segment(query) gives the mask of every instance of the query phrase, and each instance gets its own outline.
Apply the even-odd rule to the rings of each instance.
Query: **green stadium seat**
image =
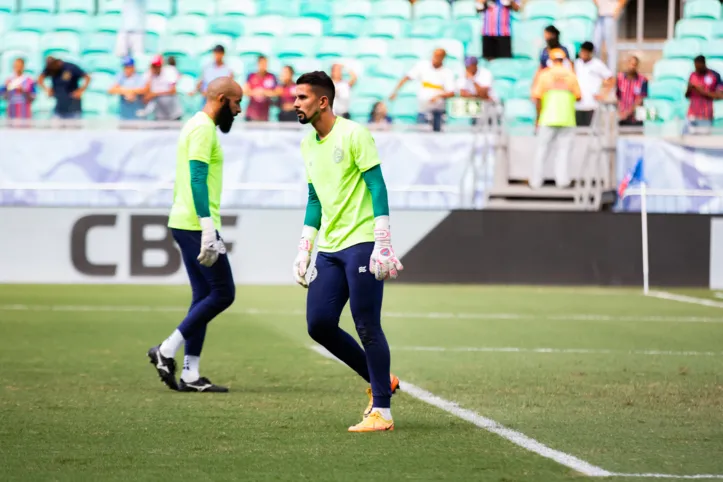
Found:
[[[653,76],[656,80],[671,79],[680,79],[687,82],[694,69],[693,62],[689,60],[677,59],[662,59],[655,63],[653,70]]]
[[[380,78],[396,80],[398,81],[408,73],[408,70],[405,65],[397,62],[379,62],[371,67],[367,73],[367,77],[376,78]]]
[[[674,102],[678,102],[683,101],[687,83],[679,79],[664,79],[662,80],[654,79],[649,83],[648,92],[648,97],[652,99],[665,99]]]
[[[535,45],[526,38],[522,36],[512,36],[512,49],[514,58],[529,59],[539,59],[539,49]]]
[[[702,54],[708,59],[723,59],[723,39],[715,39],[708,42],[702,43]],[[723,75],[723,73],[720,74]]]
[[[678,21],[675,27],[675,38],[696,38],[706,41],[714,37],[714,21],[702,19],[685,19],[685,18]]]
[[[712,59],[706,61],[706,64],[709,69],[714,70],[723,76],[723,59]]]
[[[567,1],[562,3],[559,7],[557,17],[561,19],[582,19],[594,22],[597,20],[598,16],[597,8],[594,2],[590,0],[577,0],[575,1]]]
[[[717,120],[723,119],[723,100],[718,100],[714,101],[714,119]]]
[[[532,42],[538,40],[542,42],[543,32],[546,27],[552,23],[545,19],[531,19],[517,22],[512,24],[512,34],[513,38],[517,36],[527,39]],[[477,24],[479,29],[479,21]]]
[[[22,0],[20,3],[20,12],[36,12],[51,13],[55,13],[56,9],[56,0]]]
[[[381,38],[359,38],[354,41],[353,51],[354,55],[357,59],[382,59],[387,57],[388,49],[388,42]]]
[[[412,123],[416,122],[419,109],[419,104],[417,100],[413,98],[399,98],[388,103],[388,107],[391,117],[396,120],[398,119],[405,123]],[[387,96],[381,96],[378,100],[382,100]]]
[[[199,77],[202,72],[202,65],[198,57],[194,56],[182,56],[177,59],[177,68],[180,74],[185,75],[189,75],[193,77]]]
[[[722,8],[720,0],[700,0],[696,1],[689,1],[684,4],[684,18],[700,18],[717,20],[721,19],[721,10]]]
[[[581,44],[592,39],[594,34],[594,22],[593,22],[586,19],[574,18],[556,22],[555,24],[561,32],[560,37],[562,43],[572,43]],[[570,55],[573,55],[572,50]]]
[[[505,102],[504,111],[504,117],[505,123],[511,126],[526,125],[534,125],[537,115],[535,106],[532,101],[523,99],[510,99]]]
[[[184,16],[176,16],[169,19],[166,28],[166,34],[171,35],[194,35],[198,36],[206,33],[208,28],[206,19],[195,15],[188,15]]]
[[[672,59],[692,59],[701,54],[702,50],[701,45],[702,44],[700,40],[692,38],[685,38],[683,39],[672,39],[666,42],[663,49],[663,58]]]
[[[446,62],[461,63],[464,59],[464,45],[459,41],[455,39],[442,38],[435,41],[437,47],[442,48],[446,51]]]
[[[177,0],[176,9],[176,15],[197,15],[207,17],[212,17],[215,13],[215,2],[204,0]]]
[[[244,63],[241,59],[235,56],[226,56],[224,63],[230,68],[234,75],[234,77],[239,83],[243,84],[246,78],[247,74]],[[202,67],[210,63],[210,59],[200,61]]]
[[[300,16],[318,19],[322,21],[328,21],[331,17],[332,8],[330,2],[327,0],[308,0],[301,3],[300,10]]]
[[[367,123],[371,112],[377,100],[372,98],[358,98],[354,97],[350,105],[350,115],[354,121],[362,123]]]
[[[492,88],[495,98],[501,101],[506,101],[512,98],[514,90],[515,84],[515,80],[501,79],[494,79]]]
[[[202,54],[210,53],[216,45],[221,45],[225,48],[227,53],[229,53],[233,50],[234,42],[234,38],[228,35],[214,34],[208,34],[210,35],[205,35],[198,38],[198,48],[197,53]]]
[[[103,72],[111,74],[118,74],[121,70],[121,64],[119,60],[116,56],[104,53],[91,53],[82,56],[81,63],[86,70],[92,72]]]
[[[342,38],[336,38],[324,37],[319,41],[316,57],[320,59],[332,59],[346,57],[353,51],[352,48],[358,41]]]
[[[521,79],[512,85],[512,89],[509,95],[511,99],[525,99],[529,100],[531,98],[532,84],[532,79]]]
[[[88,88],[90,92],[106,93],[116,82],[117,75],[103,71],[92,71],[86,66],[82,67],[91,74],[91,81]],[[120,70],[119,66],[117,70]]]
[[[317,48],[320,41],[319,38],[307,37],[301,37],[297,38],[277,38],[274,50],[275,56],[281,60],[288,58],[295,58],[314,57],[317,52]]]
[[[260,37],[241,37],[236,40],[235,49],[239,56],[244,56],[248,58],[255,57],[259,55],[271,56],[274,49],[274,39],[268,36],[262,36]]]
[[[555,0],[535,0],[526,3],[522,15],[524,20],[544,20],[551,23],[558,17],[558,2]]]
[[[0,38],[3,33],[12,30],[14,26],[16,20],[16,16],[12,14],[5,12],[0,12]]]
[[[425,1],[418,2],[414,4],[412,12],[415,20],[430,19],[436,19],[440,21],[445,21],[450,19],[451,15],[451,9],[449,3],[445,0],[423,0]]]
[[[443,27],[440,33],[440,37],[445,38],[453,38],[463,43],[465,47],[471,43],[473,35],[479,36],[479,32],[475,32],[467,21],[463,20],[457,20],[448,23]]]
[[[371,15],[375,18],[389,18],[403,20],[410,20],[412,17],[412,9],[410,3],[407,1],[390,1],[385,3],[383,8],[379,8],[376,4],[372,9]]]
[[[26,31],[11,31],[4,34],[2,41],[3,50],[16,50],[24,52],[29,55],[34,55],[39,51],[40,41],[40,34],[36,32]]]
[[[4,12],[13,13],[17,11],[16,4],[16,0],[0,0],[0,12]]]
[[[162,39],[160,47],[161,52],[165,55],[184,56],[193,56],[199,51],[199,46],[197,37],[192,35],[178,35],[174,36],[169,36]]]
[[[55,107],[55,98],[50,98],[43,92],[39,89],[35,100],[33,103],[33,117],[37,119],[45,119],[50,118],[51,114]]]
[[[125,0],[98,0],[98,14],[103,15],[107,14],[120,15],[122,11],[123,1]]]
[[[475,0],[456,0],[452,5],[452,17],[456,19],[473,19],[479,21],[480,15],[476,9]]]
[[[326,33],[327,36],[351,38],[356,38],[364,29],[366,23],[363,19],[355,17],[338,17],[333,20]]]
[[[245,30],[244,28],[244,24],[238,16],[227,16],[223,17],[219,17],[209,20],[209,33],[216,34],[227,35],[236,38],[244,35]]]
[[[520,70],[522,60],[514,59],[499,58],[493,60],[489,63],[488,68],[492,74],[495,81],[500,80],[505,80],[513,82],[520,78],[525,77]]]
[[[95,0],[58,0],[58,13],[80,13],[88,15],[94,15],[96,10]]]
[[[656,121],[646,121],[646,123],[657,123],[670,121],[679,117],[678,110],[674,101],[663,99],[654,99],[649,97],[644,99],[643,106],[649,109],[655,109],[657,116],[660,120]]]
[[[173,0],[145,0],[146,4],[146,13],[150,13],[155,14],[162,15],[166,17],[169,17],[173,15]]]
[[[168,29],[168,24],[169,22],[167,18],[161,15],[157,14],[146,14],[145,19],[146,24],[145,29],[146,34],[152,34],[157,36],[161,36],[165,35]]]
[[[334,1],[332,4],[332,8],[333,16],[337,18],[355,18],[364,20],[371,16],[371,3],[367,0],[355,0],[353,1]]]
[[[409,25],[406,36],[409,38],[421,38],[432,39],[440,37],[441,31],[445,24],[438,19],[432,18],[413,20]]]
[[[80,38],[78,34],[70,32],[50,32],[43,35],[40,40],[40,43],[43,49],[43,57],[47,57],[49,55],[58,55],[62,56],[67,54],[78,55],[81,49]]]
[[[116,36],[113,34],[105,32],[96,32],[98,33],[87,34],[83,39],[81,48],[81,52],[83,55],[90,54],[106,54],[110,55],[114,52],[116,44]]]
[[[295,18],[289,19],[285,22],[285,35],[288,37],[297,37],[308,36],[319,37],[323,35],[323,26],[321,20],[314,18]]]
[[[21,58],[25,59],[27,64],[28,56],[26,52],[18,50],[6,50],[0,53],[0,71],[8,73],[12,71],[13,63],[17,58]],[[0,82],[4,82],[6,77],[0,77]]]
[[[284,17],[277,15],[268,15],[270,16],[257,17],[254,21],[246,23],[246,35],[280,37],[285,34],[285,21]]]
[[[46,13],[33,12],[24,14],[18,16],[15,22],[14,30],[24,32],[32,32],[43,33],[52,30],[52,27],[54,16]]]
[[[294,70],[295,74],[297,77],[302,74],[308,72],[318,71],[325,70],[323,62],[320,60],[313,58],[305,57],[307,58],[286,58],[281,60],[283,65],[290,65]]]
[[[259,3],[258,15],[279,15],[292,18],[300,16],[300,2],[297,0],[264,0]]]
[[[404,21],[398,19],[386,18],[380,18],[367,22],[365,36],[372,38],[380,38],[393,39],[403,37],[406,29]]]
[[[420,59],[428,57],[428,43],[423,39],[400,39],[391,44],[389,50],[389,56],[394,59]]]
[[[54,31],[63,32],[85,33],[90,30],[93,17],[80,13],[67,13],[65,14],[59,14],[54,16]]]
[[[232,16],[255,17],[258,11],[256,2],[253,0],[218,0],[216,3],[216,12],[219,17],[232,15]]]
[[[108,96],[104,93],[90,91],[84,94],[82,99],[83,117],[86,118],[98,118],[106,116],[108,112],[109,104]],[[93,83],[91,82],[91,87]]]
[[[99,15],[93,18],[91,25],[92,31],[98,32],[117,33],[120,28],[122,20],[120,15],[109,14],[107,15]]]

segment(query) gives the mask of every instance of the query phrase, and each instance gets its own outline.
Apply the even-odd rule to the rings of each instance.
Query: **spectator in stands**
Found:
[[[132,55],[137,56],[144,54],[145,17],[146,9],[146,0],[122,0],[121,21],[120,29],[117,35],[116,53],[119,57]]]
[[[162,68],[163,75],[177,84],[180,79],[180,74],[177,68],[176,60],[175,56],[168,56],[166,60],[166,64]]]
[[[593,56],[594,46],[590,41],[582,43],[578,57],[575,61],[575,72],[578,78],[582,94],[582,99],[576,104],[576,124],[579,126],[590,126],[595,111],[598,107],[598,102],[605,99],[610,93],[615,83],[615,77],[609,68],[598,58]]]
[[[690,103],[687,116],[689,127],[711,127],[714,118],[713,101],[716,99],[723,99],[723,82],[719,73],[707,67],[705,57],[701,55],[694,59],[695,71],[690,75],[686,93],[686,97],[690,99]]]
[[[145,117],[153,114],[155,120],[161,120],[165,121],[174,120],[180,120],[183,114],[183,110],[179,99],[177,95],[176,86],[178,80],[177,74],[163,66],[163,59],[161,55],[157,55],[152,58],[150,69],[145,78],[145,86],[143,92],[146,108],[139,112],[138,115]]]
[[[544,38],[546,45],[541,52],[540,57],[540,69],[552,66],[552,61],[550,60],[549,53],[552,49],[561,49],[565,54],[566,58],[565,63],[571,66],[569,50],[560,44],[560,31],[553,25],[549,25],[544,30]]]
[[[29,75],[25,73],[25,61],[21,58],[15,58],[13,65],[13,74],[4,82],[2,90],[7,102],[7,114],[10,119],[32,119],[32,114],[31,105],[35,98],[36,92],[36,87],[34,79]]]
[[[532,98],[536,101],[538,116],[537,120],[538,132],[538,140],[529,183],[532,188],[538,188],[542,186],[545,161],[551,152],[555,152],[555,182],[557,187],[562,188],[567,187],[570,183],[568,168],[569,157],[572,149],[575,135],[575,103],[581,99],[581,91],[575,72],[564,64],[566,56],[562,49],[553,49],[548,53],[553,64],[542,71],[533,87]]]
[[[296,94],[296,85],[294,79],[294,71],[293,67],[287,65],[282,68],[280,76],[280,82],[276,89],[276,95],[280,110],[278,116],[278,120],[282,122],[287,122],[298,121],[298,117],[294,105]]]
[[[617,23],[622,12],[623,12],[628,0],[595,0],[598,10],[598,17],[595,28],[594,37],[594,41],[602,53],[602,46],[605,45],[607,56],[607,64],[609,69],[613,72],[617,72]]]
[[[648,82],[647,78],[638,72],[639,60],[637,56],[631,56],[628,60],[628,68],[627,72],[620,72],[617,77],[616,87],[618,102],[618,112],[619,124],[622,126],[639,126],[643,124],[643,120],[636,120],[636,109],[643,105],[644,98],[647,97],[648,86]]]
[[[259,55],[257,65],[258,71],[250,74],[244,87],[244,94],[249,96],[249,103],[246,112],[246,121],[268,121],[271,104],[271,100],[275,95],[277,84],[277,80],[275,76],[267,70],[268,60],[264,55]]]
[[[357,77],[353,70],[347,68],[350,78],[348,81],[343,79],[343,65],[339,63],[332,64],[331,73],[331,79],[333,80],[335,87],[335,95],[333,109],[335,114],[350,120],[349,110],[351,101],[351,90],[357,81]]]
[[[511,11],[520,11],[520,4],[519,0],[477,0],[476,5],[477,11],[482,15],[482,35],[483,57],[489,60],[497,58],[512,58],[511,29]]]
[[[198,93],[202,94],[202,100],[200,108],[202,109],[206,102],[205,94],[208,84],[213,80],[220,77],[234,77],[232,70],[224,63],[225,49],[221,44],[214,46],[213,53],[213,62],[206,66],[203,71],[202,75],[197,84],[195,91],[189,93],[189,95],[194,95]]]
[[[383,101],[377,101],[373,106],[371,110],[368,123],[377,128],[382,128],[390,126],[392,123],[392,119],[388,113],[388,109],[386,105]]]
[[[466,98],[472,98],[480,100],[488,100],[491,98],[492,76],[491,72],[485,68],[479,68],[477,58],[472,56],[465,57],[465,74],[458,79],[457,86],[457,90],[460,96]]]
[[[38,78],[38,83],[44,90],[49,97],[55,97],[56,101],[54,116],[63,119],[79,119],[82,115],[82,96],[89,84],[91,79],[88,74],[75,64],[52,57],[47,57],[45,69]],[[51,77],[52,88],[48,88],[44,83],[47,77]]]
[[[136,72],[134,59],[127,56],[122,60],[123,71],[118,77],[115,84],[109,89],[108,93],[112,95],[120,95],[120,118],[123,120],[133,120],[138,119],[138,112],[143,109],[143,96],[145,84],[144,79]]]
[[[421,87],[418,92],[418,100],[419,104],[418,123],[425,124],[432,123],[434,132],[440,132],[446,110],[446,99],[453,97],[455,93],[454,73],[443,65],[446,54],[445,49],[437,49],[433,52],[432,61],[419,61],[406,76],[401,79],[391,95],[389,100],[394,100],[402,86],[409,80],[415,80],[421,82]]]

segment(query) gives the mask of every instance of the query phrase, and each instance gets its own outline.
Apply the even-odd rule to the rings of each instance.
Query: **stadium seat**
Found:
[[[406,36],[409,38],[422,38],[433,39],[438,38],[441,34],[441,30],[445,24],[438,19],[430,18],[418,19],[409,23],[409,25]]]
[[[197,38],[192,35],[178,35],[174,36],[170,36],[163,38],[160,47],[160,49],[164,55],[185,56],[195,56],[199,51],[199,44]]]
[[[120,15],[108,14],[110,15],[99,15],[93,18],[91,25],[91,29],[96,32],[104,32],[111,33],[115,34],[119,30],[121,25],[122,19]]]
[[[81,63],[84,69],[91,72],[103,72],[111,74],[118,74],[121,70],[121,64],[119,60],[116,56],[103,53],[92,53],[82,56]]]
[[[721,120],[723,119],[723,100],[717,100],[715,101],[714,102],[714,118],[716,121]]]
[[[208,34],[210,35],[205,35],[198,38],[198,49],[196,53],[201,55],[211,53],[212,49],[217,45],[222,45],[228,53],[233,50],[234,40],[231,36],[219,34]]]
[[[369,58],[378,59],[386,58],[388,53],[388,42],[381,38],[359,38],[354,41],[353,52],[356,58],[361,59]]]
[[[656,80],[671,79],[680,79],[687,82],[690,75],[694,69],[693,62],[689,60],[677,59],[663,59],[655,63],[653,70],[653,76]]]
[[[253,21],[246,23],[246,35],[259,36],[282,37],[285,33],[285,18],[278,15],[270,15],[268,16],[258,17]]]
[[[456,0],[452,5],[452,18],[457,19],[470,19],[479,20],[480,15],[476,9],[475,0]]]
[[[18,15],[14,25],[14,30],[22,32],[32,32],[43,33],[52,30],[52,27],[54,16],[46,13],[33,12],[20,15]]]
[[[371,3],[367,0],[356,0],[352,1],[336,1],[332,2],[332,10],[334,18],[355,18],[365,20],[371,15]]]
[[[219,17],[209,20],[208,29],[209,27],[209,33],[216,34],[228,35],[234,38],[236,38],[244,35],[244,24],[238,16],[228,16],[226,17]]]
[[[695,38],[706,41],[713,38],[714,26],[714,22],[710,20],[698,19],[680,19],[675,26],[675,38]]]
[[[544,20],[549,23],[551,23],[558,17],[558,2],[555,0],[535,0],[527,3],[522,13],[523,20]],[[596,19],[597,17],[597,11],[596,13]]]
[[[451,18],[451,9],[449,3],[445,0],[425,0],[420,2],[415,3],[412,8],[412,12],[415,20],[430,19],[436,19],[440,21],[445,21]]]
[[[494,96],[497,100],[505,102],[509,99],[513,98],[513,94],[515,85],[515,81],[506,79],[494,79],[492,88]]]
[[[464,59],[464,45],[460,41],[453,39],[448,39],[442,38],[434,41],[436,47],[443,48],[446,52],[446,61],[452,63],[461,63]],[[431,54],[431,52],[428,52],[427,55]]]
[[[339,18],[334,18],[326,33],[327,36],[351,38],[357,38],[363,30],[366,23],[365,20],[355,17],[337,17]]]
[[[193,15],[189,15],[187,16],[177,16],[169,18],[166,28],[166,34],[171,35],[195,35],[197,36],[206,33],[207,29],[207,20],[201,17]]]
[[[319,42],[319,38],[309,37],[291,38],[277,38],[276,41],[274,51],[275,56],[281,60],[288,58],[295,58],[314,57],[316,54]]]
[[[32,12],[55,13],[56,11],[56,0],[22,0],[20,3],[20,12]]]
[[[721,59],[711,59],[706,62],[708,68],[717,72],[721,75],[723,76],[723,60]]]
[[[161,15],[155,14],[147,14],[145,17],[145,21],[146,25],[145,30],[146,34],[152,34],[157,36],[161,36],[165,35],[168,29],[168,24],[169,22],[167,18]]]
[[[702,48],[702,54],[708,59],[723,59],[723,39],[715,39],[708,42],[703,43]],[[723,72],[720,73],[723,75]]]
[[[103,15],[107,14],[120,15],[122,11],[123,0],[99,0],[98,3],[98,14]]]
[[[82,99],[83,117],[86,118],[98,118],[106,116],[108,112],[108,106],[109,102],[108,97],[105,93],[95,92],[90,91],[84,94]]]
[[[58,0],[58,13],[81,13],[87,15],[94,15],[96,10],[95,0]]]
[[[177,58],[176,61],[176,66],[180,74],[188,76],[196,77],[200,76],[202,72],[201,68],[201,64],[198,57],[194,56],[188,56],[184,55]]]
[[[241,37],[236,40],[235,49],[239,56],[249,58],[256,57],[259,55],[271,56],[274,49],[273,42],[274,44],[274,39],[268,36],[263,36],[259,37]]]
[[[29,55],[34,55],[38,52],[40,44],[40,34],[36,32],[26,31],[12,31],[6,33],[3,38],[3,50],[16,50],[24,52]]]
[[[116,82],[117,75],[102,71],[92,71],[86,66],[82,66],[91,74],[91,81],[88,90],[91,92],[106,93]]]
[[[212,17],[215,13],[215,2],[204,0],[206,1],[192,0],[177,0],[176,7],[176,15],[195,15],[207,17]]]
[[[560,31],[560,39],[562,43],[574,43],[579,45],[593,38],[594,34],[594,23],[586,19],[573,18],[556,22],[555,24]],[[576,50],[570,52],[570,55],[574,57]]]
[[[389,56],[394,59],[420,59],[428,56],[427,47],[428,44],[422,39],[401,39],[403,40],[398,40],[390,44],[389,52]]]
[[[501,80],[505,80],[514,82],[519,78],[523,77],[520,71],[521,60],[515,59],[498,58],[493,60],[488,64],[488,68],[492,74],[495,81]]]
[[[110,55],[114,52],[116,44],[116,35],[106,32],[95,32],[97,33],[88,34],[83,37],[83,41],[81,47],[81,52],[83,55],[90,54],[105,54]]]
[[[444,25],[440,33],[440,37],[445,38],[453,38],[463,43],[465,47],[471,43],[473,39],[473,35],[478,37],[480,33],[471,28],[469,22],[462,20],[457,20],[455,21],[449,22]]]
[[[380,18],[367,22],[367,27],[365,33],[367,37],[393,39],[403,37],[406,31],[405,22],[399,19],[385,18]]]
[[[682,39],[672,39],[666,42],[663,49],[663,58],[670,59],[692,59],[701,53],[701,41],[693,38],[686,38]]]
[[[54,31],[63,32],[72,32],[81,34],[86,32],[90,29],[93,18],[85,14],[79,13],[69,13],[65,14],[59,14],[54,16]]]
[[[300,16],[303,17],[315,18],[323,21],[327,21],[331,18],[332,10],[330,2],[327,0],[308,0],[301,3],[300,10]]]
[[[5,12],[12,13],[16,12],[17,8],[16,7],[16,0],[0,0],[0,12]]]
[[[216,3],[216,13],[219,17],[224,16],[232,16],[255,17],[257,14],[257,3],[253,0],[218,0]]]
[[[319,37],[323,35],[323,26],[321,20],[313,18],[293,18],[287,20],[285,24],[285,35],[288,37],[295,37],[306,36]]]
[[[696,1],[689,1],[684,4],[684,18],[701,18],[717,20],[721,19],[721,8],[722,8],[720,0],[700,0]]]
[[[374,105],[378,102],[376,99],[370,98],[359,98],[355,97],[351,103],[350,108],[350,114],[353,120],[357,122],[364,123],[368,123],[369,117]]]
[[[390,1],[384,4],[384,8],[378,8],[376,5],[372,10],[372,16],[375,18],[389,18],[403,20],[410,20],[412,17],[412,7],[408,1]]]
[[[149,13],[161,15],[168,17],[173,15],[173,0],[145,0],[146,4],[146,13]]]
[[[326,70],[323,62],[317,59],[308,57],[304,58],[296,57],[298,58],[288,58],[282,59],[282,65],[290,65],[294,70],[296,76],[300,75],[303,73],[321,70]]]
[[[683,100],[685,93],[687,83],[679,79],[665,79],[661,80],[655,79],[650,81],[648,89],[648,97],[652,99],[665,99],[674,102],[679,102]]]
[[[534,125],[537,115],[535,106],[530,100],[520,99],[510,99],[505,102],[504,115],[505,123],[510,126],[513,127],[521,125]]]
[[[300,4],[299,0],[264,0],[259,3],[258,15],[279,15],[292,18],[298,17],[300,14]]]
[[[399,98],[388,103],[388,107],[391,115],[394,119],[400,119],[405,123],[415,123],[419,110],[419,102],[414,98]],[[379,96],[378,100],[382,100],[387,96]]]
[[[346,57],[352,53],[352,47],[355,45],[356,41],[342,38],[332,38],[324,37],[319,41],[316,57],[319,59],[332,59]]]
[[[593,1],[589,0],[579,0],[575,1],[567,1],[562,3],[559,8],[558,14],[558,18],[563,19],[582,19],[594,22],[597,20],[598,16],[597,8]]]
[[[513,85],[509,95],[511,99],[531,99],[532,83],[532,79],[520,79]]]
[[[367,77],[366,78],[359,81],[359,82],[354,88],[353,92],[355,97],[366,98],[372,98],[378,100],[389,97],[395,86],[398,80],[391,77]]]
[[[40,43],[43,49],[43,57],[47,57],[49,55],[58,55],[63,56],[68,54],[75,55],[79,55],[81,49],[80,44],[80,38],[77,33],[67,32],[50,32],[43,35],[40,40]]]
[[[520,36],[512,36],[512,49],[514,58],[529,59],[539,59],[539,49],[531,42],[527,38]]]
[[[654,109],[659,120],[657,121],[645,121],[652,123],[666,122],[674,119],[678,117],[676,105],[674,101],[659,98],[655,99],[649,97],[644,99],[643,104],[647,109]]]
[[[408,69],[401,63],[397,62],[380,62],[373,65],[369,70],[367,74],[367,78],[377,78],[390,79],[398,81],[408,73]]]

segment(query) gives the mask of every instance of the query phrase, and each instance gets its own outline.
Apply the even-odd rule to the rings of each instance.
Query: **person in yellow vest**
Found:
[[[532,96],[537,105],[537,133],[538,141],[529,182],[530,187],[535,188],[541,187],[543,183],[543,170],[545,162],[552,152],[555,156],[555,182],[557,187],[567,187],[570,183],[568,164],[575,136],[576,121],[575,114],[575,105],[581,98],[581,92],[578,80],[574,71],[565,65],[566,53],[561,49],[552,49],[549,53],[552,65],[541,71],[533,87]]]

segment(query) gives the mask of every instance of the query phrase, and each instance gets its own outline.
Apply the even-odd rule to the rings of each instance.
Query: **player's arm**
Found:
[[[351,151],[357,168],[362,172],[362,176],[371,195],[374,218],[374,247],[370,260],[370,270],[375,276],[377,280],[383,280],[389,278],[395,279],[403,268],[402,264],[396,256],[392,247],[391,242],[388,196],[387,188],[383,176],[375,141],[367,128],[359,127],[352,134]]]
[[[322,210],[321,204],[313,184],[310,179],[307,179],[308,189],[308,198],[300,242],[298,248],[298,253],[294,262],[293,271],[294,277],[297,283],[306,288],[308,284],[305,277],[311,259],[311,255],[316,237],[321,226]]]
[[[213,265],[218,257],[218,252],[216,227],[210,213],[208,182],[209,165],[212,151],[212,141],[214,133],[214,127],[210,125],[204,125],[195,128],[189,135],[188,142],[188,149],[190,176],[190,184],[194,207],[202,229],[200,254],[197,259],[203,265],[208,267]]]

